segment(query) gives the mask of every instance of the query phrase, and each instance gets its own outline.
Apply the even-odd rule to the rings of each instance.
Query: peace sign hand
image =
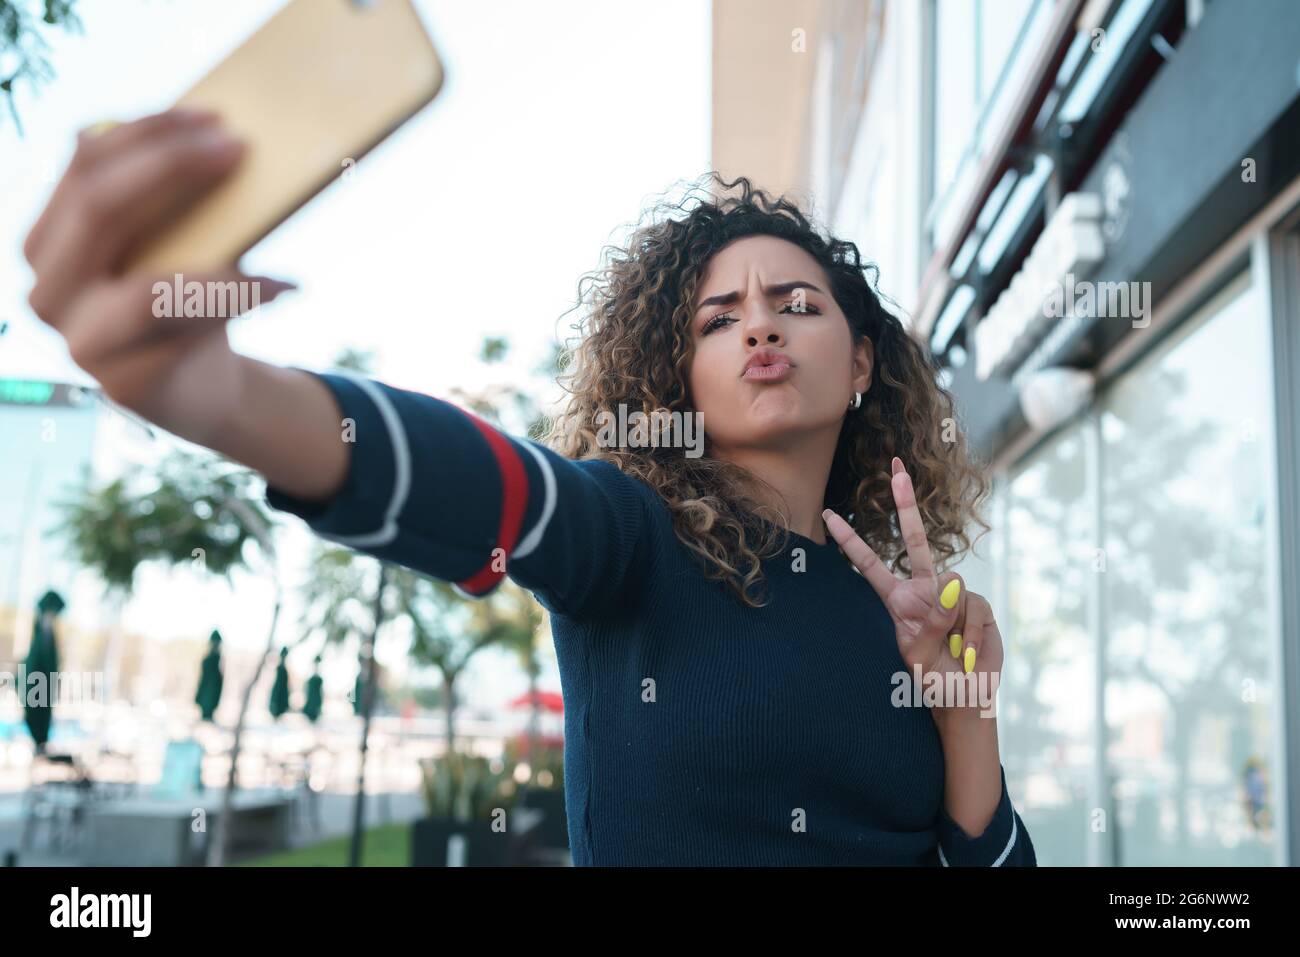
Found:
[[[894,623],[899,650],[912,678],[920,667],[923,694],[929,703],[931,682],[943,691],[933,698],[944,711],[974,713],[992,706],[1003,662],[1002,640],[988,603],[983,597],[966,591],[960,575],[948,572],[936,578],[927,537],[911,480],[899,458],[893,458],[891,484],[903,540],[911,567],[911,579],[898,579],[844,519],[828,508],[822,513],[829,532],[881,598]],[[970,674],[976,681],[956,680]]]

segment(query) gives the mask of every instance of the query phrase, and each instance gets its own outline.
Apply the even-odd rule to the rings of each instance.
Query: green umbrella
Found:
[[[25,676],[23,700],[25,721],[36,745],[37,753],[43,753],[49,738],[53,710],[54,680],[59,667],[58,651],[53,628],[54,619],[67,606],[61,596],[52,590],[46,592],[37,603],[37,612],[32,639],[25,664]],[[39,676],[33,688],[32,676]]]
[[[352,695],[354,709],[354,713],[359,716],[362,715],[363,707],[364,681],[364,667],[359,669]]]
[[[322,710],[323,688],[323,680],[319,672],[319,666],[321,662],[321,656],[317,655],[314,660],[316,667],[312,676],[308,679],[305,689],[305,701],[301,712],[314,724],[319,718]]]
[[[201,711],[201,721],[212,721],[222,693],[223,679],[220,657],[220,648],[221,636],[217,630],[213,630],[210,636],[210,649],[202,663],[200,680],[195,699]]]
[[[282,647],[269,703],[269,709],[272,717],[277,719],[289,710],[289,677],[286,662],[288,647]]]

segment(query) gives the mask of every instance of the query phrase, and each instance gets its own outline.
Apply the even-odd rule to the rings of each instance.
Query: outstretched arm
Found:
[[[549,609],[575,616],[634,606],[647,565],[645,496],[635,480],[604,461],[571,461],[532,441],[507,434],[472,413],[448,401],[353,375],[311,374],[333,399],[334,441],[350,451],[341,488],[325,502],[311,501],[269,484],[268,503],[302,517],[321,536],[451,582],[467,595],[480,596],[492,590],[505,574],[532,591]]]
[[[504,435],[451,403],[375,383],[282,368],[236,354],[229,346],[225,324],[243,303],[268,301],[290,286],[264,277],[245,276],[236,267],[181,275],[184,287],[257,283],[260,296],[226,295],[212,315],[208,296],[199,311],[159,308],[159,295],[176,277],[125,272],[129,253],[211,191],[239,162],[241,145],[223,134],[214,115],[172,110],[79,138],[76,153],[23,247],[36,276],[29,300],[35,314],[65,337],[72,359],[98,381],[107,397],[180,437],[212,449],[266,476],[273,505],[302,514],[323,535],[459,584],[470,594],[484,594],[508,571],[554,610],[582,615],[619,600],[644,557],[640,533],[644,512],[636,483],[606,462],[573,463],[532,443]]]

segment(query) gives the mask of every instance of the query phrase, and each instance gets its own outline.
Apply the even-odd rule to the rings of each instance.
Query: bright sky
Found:
[[[401,387],[442,395],[454,387],[527,379],[563,327],[556,323],[574,301],[578,276],[597,266],[602,245],[619,241],[650,199],[709,168],[710,4],[696,0],[657,2],[439,3],[416,1],[446,67],[447,81],[436,101],[248,255],[245,269],[294,280],[302,287],[231,331],[237,350],[271,361],[323,369],[347,345],[374,350],[377,377]],[[66,163],[78,128],[105,118],[126,119],[165,108],[281,4],[276,0],[225,0],[221,4],[158,0],[81,0],[82,36],[50,33],[54,81],[17,102],[26,134],[19,137],[9,117],[0,122],[4,188],[0,196],[0,318],[10,330],[0,341],[0,375],[89,381],[67,358],[60,338],[32,317],[25,302],[32,281],[20,245]],[[184,633],[206,635],[214,620],[182,624],[198,596],[188,585],[148,575],[127,615],[128,625],[160,636]],[[261,642],[267,613],[256,584],[247,581],[219,625],[232,641]],[[512,347],[508,364],[484,368],[475,359],[486,335],[507,335]],[[556,395],[537,382],[542,400]]]

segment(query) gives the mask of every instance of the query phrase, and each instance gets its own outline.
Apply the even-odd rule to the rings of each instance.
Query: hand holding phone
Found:
[[[107,396],[180,435],[191,426],[203,427],[222,414],[234,356],[227,343],[224,322],[239,312],[212,316],[157,309],[156,275],[122,272],[121,261],[139,243],[195,206],[237,167],[246,148],[210,113],[170,109],[96,134],[83,130],[74,156],[22,248],[37,277],[28,299],[35,314],[65,336],[72,359],[99,382]],[[187,279],[200,285],[257,282],[260,302],[268,301],[290,286],[264,277],[245,276],[232,266],[189,272]]]
[[[340,447],[334,402],[309,375],[240,357],[230,349],[225,322],[249,308],[274,298],[293,285],[243,273],[235,266],[239,256],[345,169],[437,94],[444,76],[438,59],[408,0],[293,0],[179,101],[181,107],[80,135],[74,157],[22,248],[36,275],[29,301],[36,315],[64,335],[73,360],[99,382],[106,396],[169,431],[249,465],[286,490],[302,495],[326,494],[340,479],[347,451]],[[167,289],[176,274],[205,290],[237,290],[214,314],[207,295],[197,315]]]

